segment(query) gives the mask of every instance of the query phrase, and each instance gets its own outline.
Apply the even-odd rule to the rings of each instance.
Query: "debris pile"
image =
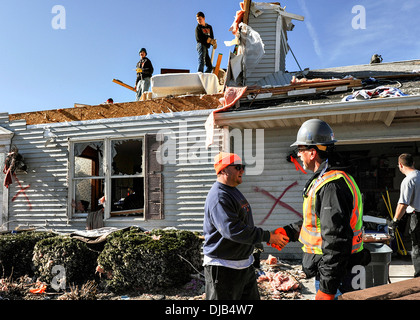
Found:
[[[78,286],[74,285],[70,285],[70,292],[67,292],[59,297],[58,296],[58,300],[96,300],[97,298],[97,284],[93,281],[88,281],[82,285],[80,290]]]
[[[342,99],[343,102],[348,101],[364,100],[368,100],[374,98],[384,98],[393,97],[408,96],[408,94],[406,94],[399,89],[397,88],[386,86],[380,86],[376,88],[371,90],[365,90],[365,89],[353,92],[352,94],[348,95]]]
[[[259,276],[257,280],[261,295],[263,299],[277,300],[282,299],[298,299],[302,297],[299,291],[301,287],[299,280],[305,278],[305,275],[300,268],[295,268],[283,262],[278,261],[276,257],[269,255],[268,260],[261,260],[261,270],[258,271]]]
[[[26,276],[19,277],[16,281],[12,281],[12,275],[9,277],[0,279],[0,300],[13,300],[22,299],[31,287],[32,285],[32,281],[30,277]]]

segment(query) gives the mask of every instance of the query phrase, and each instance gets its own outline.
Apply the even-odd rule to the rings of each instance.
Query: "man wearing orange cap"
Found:
[[[245,168],[240,157],[236,154],[220,152],[214,159],[214,166],[217,176],[217,180],[213,185],[206,198],[203,231],[205,239],[203,248],[204,254],[204,263],[206,283],[206,300],[260,300],[256,279],[255,269],[253,265],[254,259],[253,255],[254,245],[264,242],[273,244],[280,248],[284,247],[288,241],[288,237],[280,233],[269,232],[254,225],[251,207],[245,197],[236,187],[241,184]]]

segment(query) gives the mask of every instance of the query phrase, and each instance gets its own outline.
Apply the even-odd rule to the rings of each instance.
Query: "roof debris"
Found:
[[[95,106],[89,106],[74,108],[57,109],[13,114],[9,114],[9,121],[22,120],[26,120],[26,125],[64,122],[90,120],[104,118],[116,118],[145,115],[155,113],[168,112],[168,109],[173,112],[177,112],[197,110],[216,109],[220,104],[219,99],[223,97],[223,94],[215,94],[213,95],[203,95],[185,96],[173,98],[160,98],[144,101],[120,103],[108,104],[103,104]]]

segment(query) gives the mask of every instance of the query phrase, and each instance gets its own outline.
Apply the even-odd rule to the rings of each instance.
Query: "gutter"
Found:
[[[270,108],[239,111],[222,112],[214,114],[215,120],[215,124],[219,126],[235,126],[235,124],[251,123],[254,122],[301,118],[314,118],[326,116],[332,116],[384,112],[389,112],[392,116],[388,116],[384,122],[389,127],[397,111],[402,111],[420,109],[420,95],[413,96],[384,98],[376,98],[368,100],[333,103],[329,103],[308,105],[288,106],[270,107]]]

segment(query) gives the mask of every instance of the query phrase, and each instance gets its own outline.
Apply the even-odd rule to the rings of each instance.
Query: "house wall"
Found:
[[[20,173],[18,177],[24,192],[15,181],[11,186],[8,200],[9,210],[9,230],[13,229],[18,225],[32,225],[39,228],[43,227],[61,232],[69,232],[80,229],[85,229],[86,218],[67,219],[68,187],[67,179],[69,158],[68,139],[91,139],[95,137],[119,137],[157,133],[162,129],[170,130],[177,138],[177,146],[176,163],[163,165],[164,187],[164,220],[145,221],[139,217],[113,217],[105,221],[105,227],[121,227],[136,225],[149,229],[156,227],[174,227],[196,231],[202,231],[203,212],[205,197],[215,179],[212,161],[215,154],[219,151],[219,147],[205,149],[205,131],[204,124],[211,110],[204,110],[133,117],[26,126],[25,121],[16,121],[10,124],[10,129],[15,133],[12,143],[18,147],[28,167],[28,174]],[[48,143],[45,135],[47,128],[55,137],[55,141]],[[216,130],[215,142],[220,141],[220,131]],[[190,161],[198,151],[199,161]],[[17,195],[16,200],[12,200]]]
[[[246,70],[246,84],[251,85],[256,83],[261,79],[280,70],[285,71],[285,59],[288,51],[287,46],[287,36],[283,23],[283,18],[273,9],[263,9],[263,13],[257,17],[250,13],[249,20],[249,26],[259,33],[264,45],[265,53],[258,65],[254,70]]]
[[[245,196],[250,204],[253,212],[255,225],[261,227],[266,230],[272,231],[280,227],[300,220],[301,218],[295,212],[301,213],[302,201],[302,189],[308,177],[301,172],[296,171],[294,165],[286,160],[287,155],[291,152],[290,144],[293,143],[296,136],[295,130],[289,129],[272,128],[264,130],[264,152],[260,148],[259,153],[263,152],[264,158],[264,165],[262,175],[252,175],[248,167],[253,167],[253,165],[248,165],[246,169],[242,184],[238,187]],[[299,259],[301,255],[300,245],[296,243],[290,243],[282,252],[280,258],[285,259]],[[265,254],[272,253],[277,255],[278,251],[264,245]],[[254,155],[257,148],[255,140],[253,145]],[[285,208],[282,204],[290,206],[294,211]],[[275,205],[277,199],[282,202]],[[284,191],[284,195],[280,198]],[[246,157],[244,160],[247,163]]]
[[[3,133],[2,135],[2,130],[0,130],[0,179],[1,183],[0,190],[0,231],[6,230],[7,228],[8,201],[8,188],[3,187],[3,183],[5,176],[3,172],[5,157],[6,159],[6,155],[10,150],[10,139],[8,135],[5,139]],[[8,113],[0,113],[0,129],[5,129],[8,127]]]

